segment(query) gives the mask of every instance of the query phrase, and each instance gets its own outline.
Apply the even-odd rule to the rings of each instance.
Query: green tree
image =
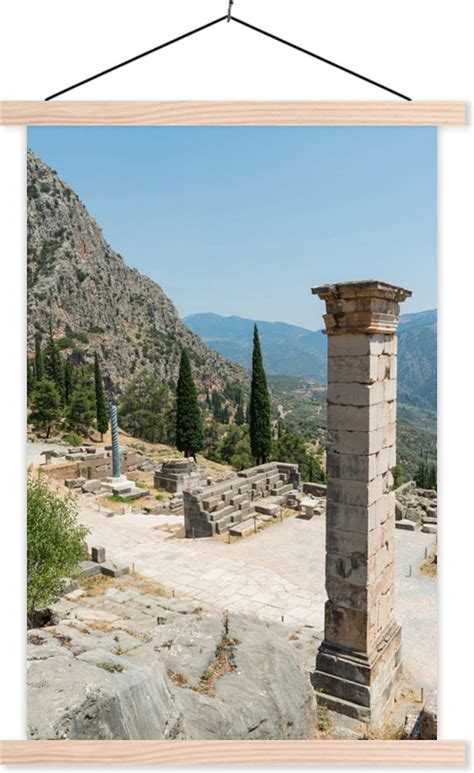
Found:
[[[238,404],[234,419],[236,425],[239,426],[245,424],[245,415],[244,410],[242,404]]]
[[[50,325],[50,332],[44,353],[44,368],[47,378],[54,382],[62,399],[64,400],[65,385],[64,382],[64,369],[59,350],[52,334],[52,329]]]
[[[95,416],[95,407],[93,394],[89,384],[81,380],[74,389],[67,412],[67,428],[72,431],[84,436],[88,435],[93,424]]]
[[[27,495],[27,618],[29,628],[34,624],[34,613],[51,603],[57,601],[64,590],[65,579],[73,575],[77,565],[85,554],[84,540],[88,532],[87,528],[77,524],[77,506],[71,494],[64,498],[59,496],[50,489],[43,474],[35,475],[30,473],[28,478]]]
[[[34,369],[30,360],[31,359],[27,359],[27,401],[29,405],[31,397],[36,387],[36,379]]]
[[[428,471],[427,478],[427,488],[433,490],[437,490],[437,469],[435,464],[431,464]]]
[[[160,382],[155,376],[142,372],[129,383],[120,399],[118,410],[119,414],[119,423],[122,428],[134,437],[154,443],[167,443],[173,441],[174,433],[174,407],[168,386]]]
[[[252,454],[257,464],[265,463],[270,458],[272,446],[271,415],[271,409],[258,332],[256,324],[254,328],[253,346],[252,369],[251,391],[249,408],[250,420],[250,441]]]
[[[99,359],[96,351],[95,353],[94,360],[94,381],[95,393],[96,415],[97,429],[101,435],[101,440],[103,440],[103,434],[107,431],[109,422],[108,417],[108,410],[105,395],[102,377],[100,369]]]
[[[183,349],[181,356],[177,389],[176,432],[176,446],[186,457],[193,456],[203,447],[203,431],[201,411],[198,402],[197,394],[192,375],[189,357],[185,349]]]
[[[41,382],[44,378],[44,361],[42,349],[41,344],[41,335],[38,331],[35,335],[35,376],[36,382]]]
[[[72,361],[69,356],[66,360],[64,370],[64,401],[67,407],[70,403],[74,387],[74,367]]]
[[[403,484],[404,480],[404,473],[401,464],[397,464],[392,468],[393,482],[393,489],[396,489]]]
[[[31,402],[32,410],[29,419],[37,429],[43,429],[46,433],[46,438],[49,438],[53,424],[60,419],[62,414],[61,403],[61,397],[54,382],[44,378],[38,382],[32,396]]]
[[[418,488],[427,488],[427,473],[426,466],[424,461],[420,461],[417,468],[415,475],[415,481]]]

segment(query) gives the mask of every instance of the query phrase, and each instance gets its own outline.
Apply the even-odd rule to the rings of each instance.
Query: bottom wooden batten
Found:
[[[459,766],[465,764],[465,741],[378,741],[374,740],[364,741],[261,741],[184,741],[180,740],[140,741],[85,741],[40,740],[32,741],[10,740],[1,742],[1,763],[5,765],[40,764],[56,765],[112,764],[165,765],[214,764],[333,765],[430,765]]]

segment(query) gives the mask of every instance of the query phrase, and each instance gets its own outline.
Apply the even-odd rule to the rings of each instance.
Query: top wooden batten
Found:
[[[90,101],[57,100],[53,101],[5,101],[1,103],[1,124],[6,125],[220,125],[245,125],[252,126],[275,125],[374,125],[433,126],[465,124],[465,104],[460,101],[403,102],[399,101],[157,101]]]

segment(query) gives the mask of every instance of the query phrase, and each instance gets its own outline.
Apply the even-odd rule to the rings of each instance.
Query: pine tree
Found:
[[[32,395],[32,410],[29,420],[38,428],[46,430],[46,438],[49,438],[52,426],[61,416],[61,398],[55,384],[50,380],[44,379],[37,383],[36,389]]]
[[[433,490],[437,490],[437,470],[435,464],[431,464],[428,471],[427,480],[427,488]]]
[[[94,359],[94,383],[95,391],[96,413],[97,428],[101,435],[101,440],[103,440],[103,434],[108,430],[108,412],[103,383],[98,356],[96,351]]]
[[[41,345],[41,335],[38,331],[35,335],[35,363],[34,367],[35,371],[35,379],[37,383],[44,379],[44,360]]]
[[[74,386],[74,369],[71,358],[67,357],[64,369],[64,401],[67,407],[70,403]]]
[[[67,414],[67,425],[68,429],[83,436],[87,436],[93,423],[95,415],[94,397],[89,385],[83,382],[79,382],[76,386],[73,392]]]
[[[252,454],[258,465],[264,463],[270,458],[272,441],[271,420],[271,409],[259,338],[257,326],[255,324],[253,342],[252,375],[250,403],[249,407],[250,421],[250,438]]]
[[[192,375],[189,357],[184,348],[181,355],[177,388],[176,438],[176,445],[179,451],[183,451],[186,457],[193,456],[203,447],[203,431],[201,411],[198,402],[197,394]]]

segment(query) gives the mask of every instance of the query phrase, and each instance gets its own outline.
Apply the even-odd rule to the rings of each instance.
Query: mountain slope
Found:
[[[213,385],[221,389],[227,381],[247,381],[247,376],[241,368],[224,360],[183,324],[172,302],[155,282],[126,265],[123,259],[106,242],[99,227],[74,192],[45,164],[29,151],[27,159],[28,187],[28,352],[33,353],[35,331],[47,334],[51,323],[54,336],[65,351],[70,352],[76,361],[89,361],[96,349],[101,357],[106,384],[111,393],[118,393],[134,374],[144,370],[153,373],[161,379],[173,383],[177,377],[181,346],[188,350],[199,387],[203,389]]]
[[[436,352],[437,320],[436,309],[401,316],[398,333],[399,341],[399,399],[422,408],[436,408],[436,371],[437,363]],[[287,375],[311,378],[322,384],[326,383],[327,371],[326,354],[327,350],[326,337],[321,331],[314,331],[280,322],[257,321],[266,368],[269,375]],[[204,313],[187,316],[183,321],[223,356],[245,367],[250,368],[252,332],[255,321],[238,317],[225,317],[215,314]]]

